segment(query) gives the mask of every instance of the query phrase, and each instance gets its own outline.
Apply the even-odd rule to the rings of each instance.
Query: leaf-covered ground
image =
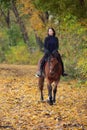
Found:
[[[40,97],[39,91],[38,88],[38,80],[34,75],[36,71],[36,66],[32,66],[12,65],[0,65],[0,130],[87,130],[87,88],[80,88],[75,86],[76,81],[66,81],[68,82],[60,81],[60,82],[57,93],[57,101],[55,105],[51,106],[46,102],[46,101],[42,103],[39,101]],[[46,84],[45,82],[44,93],[45,101],[47,98],[47,91]]]

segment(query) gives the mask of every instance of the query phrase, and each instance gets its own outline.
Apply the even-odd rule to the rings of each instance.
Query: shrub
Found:
[[[6,62],[12,64],[33,64],[34,65],[38,63],[38,61],[40,58],[42,54],[40,51],[36,50],[34,50],[34,51],[30,53],[30,52],[27,45],[23,44],[19,45],[10,47],[10,49],[6,52],[5,56],[6,58]]]

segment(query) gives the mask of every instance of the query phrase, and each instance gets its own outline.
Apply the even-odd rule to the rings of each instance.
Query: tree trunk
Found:
[[[83,7],[85,5],[85,1],[83,0],[79,0],[81,6]]]
[[[38,44],[40,51],[43,51],[43,43],[41,39],[37,34],[35,30],[34,31],[35,36],[36,40],[37,45]]]
[[[10,11],[8,9],[6,20],[8,28],[10,28]]]
[[[46,12],[39,14],[40,19],[42,20],[45,25],[48,21],[49,17],[49,14],[46,10]]]
[[[7,15],[0,7],[1,13],[2,14],[4,18],[8,28],[10,28],[10,12],[8,8]]]
[[[19,15],[16,5],[14,1],[15,0],[12,0],[12,9],[15,16],[20,27],[21,32],[23,37],[24,42],[28,44],[29,48],[30,47],[29,43],[29,39],[28,34],[26,30],[26,28],[20,16]]]

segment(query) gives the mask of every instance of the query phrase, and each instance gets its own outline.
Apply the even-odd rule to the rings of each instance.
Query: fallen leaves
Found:
[[[63,82],[61,81],[58,88],[57,95],[57,101],[55,105],[51,106],[50,106],[46,101],[42,102],[39,101],[40,97],[40,94],[38,88],[38,80],[34,75],[36,71],[36,67],[34,66],[20,66],[10,65],[12,66],[4,65],[0,65],[0,130],[6,130],[4,129],[15,130],[86,130],[87,128],[87,97],[87,88],[77,88],[75,87],[75,83],[70,81],[69,83]],[[44,87],[44,95],[45,101],[47,98],[47,87]]]

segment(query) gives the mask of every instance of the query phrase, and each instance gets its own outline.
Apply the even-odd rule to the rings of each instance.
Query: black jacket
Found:
[[[49,36],[45,38],[44,43],[44,52],[47,53],[53,53],[53,52],[58,50],[59,46],[59,42],[57,37],[53,36]]]

